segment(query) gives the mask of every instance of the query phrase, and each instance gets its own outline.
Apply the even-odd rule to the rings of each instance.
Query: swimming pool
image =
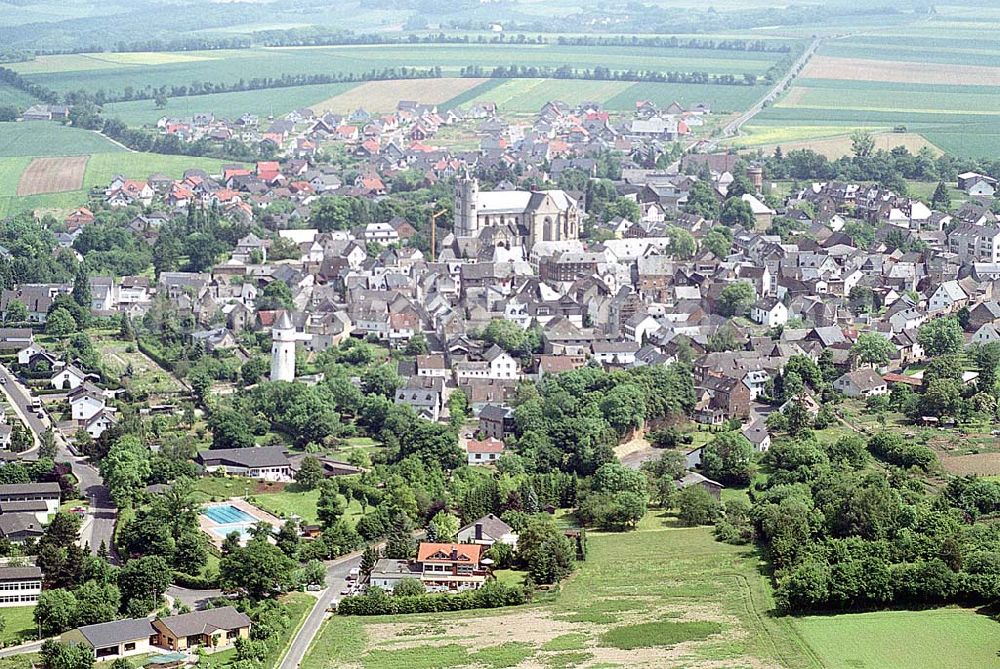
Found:
[[[235,525],[222,525],[211,528],[212,533],[224,539],[233,533],[238,534],[239,540],[243,542],[251,537],[251,526],[240,524]]]
[[[205,516],[215,523],[221,525],[254,524],[257,519],[248,513],[232,505],[220,505],[205,507],[202,512]]]

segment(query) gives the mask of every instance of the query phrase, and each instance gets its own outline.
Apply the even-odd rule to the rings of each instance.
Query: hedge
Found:
[[[173,575],[173,583],[180,587],[195,590],[205,590],[216,589],[218,586],[218,578],[208,578],[198,575],[193,575],[174,570]]]
[[[410,596],[391,596],[379,587],[371,587],[367,594],[347,597],[338,604],[337,613],[341,615],[381,615],[441,612],[483,608],[495,608],[525,604],[529,598],[522,587],[507,585],[494,581],[489,581],[479,589],[453,594],[429,594]]]

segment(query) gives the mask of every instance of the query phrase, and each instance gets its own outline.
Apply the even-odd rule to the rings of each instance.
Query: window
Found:
[[[124,649],[126,652],[135,650],[136,646],[136,642],[129,642],[124,645]]]

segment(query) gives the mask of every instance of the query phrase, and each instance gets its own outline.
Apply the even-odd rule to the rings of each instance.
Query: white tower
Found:
[[[295,350],[296,332],[293,324],[287,312],[283,311],[272,329],[272,355],[270,379],[274,381],[293,381],[295,376]]]
[[[478,204],[479,186],[478,181],[467,173],[459,179],[456,189],[455,214],[455,236],[460,237],[473,237],[479,233],[478,216]]]

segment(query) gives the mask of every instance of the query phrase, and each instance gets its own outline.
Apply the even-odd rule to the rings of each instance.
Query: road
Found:
[[[5,658],[23,654],[35,653],[40,651],[41,647],[44,642],[43,640],[38,640],[27,643],[0,649],[0,658]]]
[[[785,74],[767,93],[744,113],[724,126],[719,136],[707,141],[703,146],[704,152],[710,152],[715,150],[721,140],[737,135],[742,127],[769,104],[774,102],[791,83],[809,60],[815,53],[822,40],[818,38],[813,40],[806,49]]]
[[[321,592],[317,602],[288,648],[287,652],[278,669],[296,669],[318,633],[325,618],[327,609],[340,599],[340,593],[348,583],[346,579],[352,568],[360,567],[361,559],[361,554],[357,553],[337,559],[328,563],[327,574],[327,589]]]
[[[56,430],[57,461],[69,463],[73,473],[78,482],[80,491],[91,504],[91,516],[84,524],[80,539],[89,544],[92,553],[97,553],[102,542],[111,550],[117,511],[110,498],[108,489],[105,485],[97,469],[84,458],[73,453],[60,433]],[[41,436],[51,424],[46,413],[41,419],[30,408],[32,401],[31,395],[5,366],[0,365],[0,378],[4,381],[0,386],[17,413],[33,434],[36,444],[40,443]]]

